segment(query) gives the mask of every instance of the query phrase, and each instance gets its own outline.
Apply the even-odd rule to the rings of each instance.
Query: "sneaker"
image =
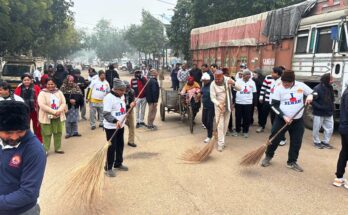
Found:
[[[291,162],[293,163],[288,163],[287,166],[289,168],[295,170],[293,171],[303,172],[304,170],[295,162]]]
[[[96,126],[92,126],[91,129],[91,130],[95,130],[96,128]]]
[[[323,148],[329,149],[333,149],[333,148],[330,144],[322,142],[321,141],[321,146],[322,144]]]
[[[224,151],[223,150],[223,146],[218,146],[217,150],[220,152]]]
[[[99,128],[103,128],[103,124],[99,124]]]
[[[249,134],[247,133],[243,133],[243,137],[246,138],[250,137],[249,136]]]
[[[319,148],[317,149],[322,149],[325,147],[320,143],[314,143],[314,147]]]
[[[109,177],[116,177],[116,173],[111,169],[106,171],[105,170],[105,175]]]
[[[81,137],[82,135],[78,133],[72,135],[75,137]]]
[[[88,119],[84,116],[83,116],[80,118],[84,121],[86,121]]]
[[[123,165],[119,165],[121,166],[114,166],[114,168],[118,169],[120,171],[128,171],[128,167]]]
[[[203,123],[202,125],[202,128],[205,129],[206,129],[206,127]]]
[[[69,137],[73,137],[70,135],[66,135],[65,138],[66,139],[71,138]]]
[[[128,146],[134,147],[138,146],[134,143],[128,143]]]
[[[140,123],[136,123],[136,128],[140,128]]]
[[[260,127],[257,129],[256,130],[257,133],[261,133],[264,132],[264,128],[262,127]]]
[[[139,126],[147,127],[147,125],[143,122],[139,123],[141,125]]]
[[[235,131],[233,131],[231,135],[235,137],[239,136],[237,132]]]
[[[280,141],[279,145],[282,146],[286,145],[287,141],[286,139],[281,141]]]
[[[271,162],[272,158],[268,156],[267,156],[262,160],[261,165],[263,167],[267,167],[271,165],[270,160]]]
[[[338,187],[345,186],[343,185],[348,186],[347,181],[343,178],[335,178],[334,182],[333,183],[334,186]]]
[[[211,139],[212,138],[207,137],[204,141],[204,143],[209,143]]]

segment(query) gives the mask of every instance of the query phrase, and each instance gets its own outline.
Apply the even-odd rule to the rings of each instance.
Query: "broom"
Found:
[[[250,166],[258,164],[261,159],[267,148],[278,135],[287,128],[289,124],[285,124],[276,134],[265,143],[261,145],[258,149],[255,150],[250,152],[244,156],[243,157],[241,160],[240,165],[245,166]],[[291,119],[292,120],[306,107],[304,106],[297,111]]]
[[[73,174],[65,188],[65,192],[63,194],[68,198],[64,198],[69,205],[75,208],[78,207],[83,210],[92,211],[97,214],[96,208],[102,197],[102,190],[104,183],[104,179],[103,166],[105,162],[107,150],[110,145],[112,140],[116,134],[119,129],[117,128],[112,136],[102,148],[98,150],[94,156],[87,162],[79,167]],[[123,124],[130,112],[132,111],[133,107],[131,107],[127,112],[123,118],[121,119],[120,124]],[[138,100],[140,95],[142,94],[149,82],[148,79],[143,88],[139,93],[137,97],[134,102]]]

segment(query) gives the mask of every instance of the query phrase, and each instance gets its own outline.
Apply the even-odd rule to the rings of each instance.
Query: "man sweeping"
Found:
[[[217,124],[218,136],[218,151],[222,152],[225,146],[225,137],[228,127],[230,116],[232,109],[232,94],[230,89],[232,86],[235,90],[239,91],[240,89],[231,78],[224,76],[222,70],[217,70],[214,74],[214,80],[210,86],[210,94],[211,100],[214,104],[216,120]]]
[[[19,214],[36,215],[40,214],[40,208],[37,201],[38,199],[41,185],[44,174],[46,162],[46,157],[44,149],[41,143],[34,134],[30,131],[29,124],[29,108],[23,102],[15,101],[2,101],[0,104],[0,214]]]
[[[281,84],[277,86],[272,97],[272,110],[275,112],[276,116],[274,121],[270,138],[274,136],[285,124],[288,124],[287,129],[283,130],[280,135],[277,136],[267,148],[266,152],[266,156],[262,162],[261,166],[265,167],[269,166],[271,161],[284,133],[289,130],[290,138],[290,144],[288,156],[287,167],[299,172],[303,172],[303,170],[297,163],[298,158],[304,132],[303,109],[293,120],[292,118],[303,106],[311,103],[313,99],[313,95],[312,94],[313,90],[302,82],[295,81],[295,75],[293,71],[287,70],[281,75]],[[304,100],[304,96],[308,96],[306,100]]]

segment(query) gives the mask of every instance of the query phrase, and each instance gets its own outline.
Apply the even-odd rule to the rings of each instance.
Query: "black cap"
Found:
[[[29,129],[29,109],[27,105],[23,102],[17,101],[8,100],[6,101],[1,101],[0,104],[0,131],[21,131]]]

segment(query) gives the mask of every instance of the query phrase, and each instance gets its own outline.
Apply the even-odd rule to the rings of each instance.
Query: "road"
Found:
[[[159,110],[155,124],[160,128],[156,131],[149,131],[143,128],[136,129],[136,149],[125,145],[124,158],[124,164],[129,167],[129,172],[117,172],[117,178],[105,178],[104,199],[106,206],[103,214],[111,215],[120,214],[261,214],[347,214],[348,190],[332,186],[340,145],[339,135],[335,134],[332,139],[332,143],[335,148],[331,150],[319,150],[312,146],[311,135],[310,131],[306,130],[298,163],[304,168],[304,172],[300,173],[287,169],[286,164],[288,145],[278,148],[271,167],[265,168],[258,166],[251,168],[241,168],[238,163],[243,155],[259,146],[266,141],[270,131],[269,124],[265,133],[259,134],[255,132],[257,126],[252,126],[249,139],[238,137],[227,137],[227,148],[221,153],[214,150],[209,160],[201,164],[195,165],[182,164],[178,158],[186,149],[195,146],[201,147],[206,136],[206,131],[200,127],[200,113],[196,120],[197,124],[194,129],[194,135],[189,133],[188,125],[181,122],[178,114],[172,113],[167,114],[165,122],[160,121]],[[59,193],[65,185],[72,170],[88,158],[106,142],[102,129],[90,130],[88,122],[84,121],[79,124],[79,130],[83,136],[63,141],[64,155],[57,155],[52,152],[49,156],[44,181],[41,190],[40,203],[43,215],[59,215],[64,207],[59,202]],[[130,79],[125,73],[121,73],[121,78]],[[127,131],[124,139],[127,143]]]

